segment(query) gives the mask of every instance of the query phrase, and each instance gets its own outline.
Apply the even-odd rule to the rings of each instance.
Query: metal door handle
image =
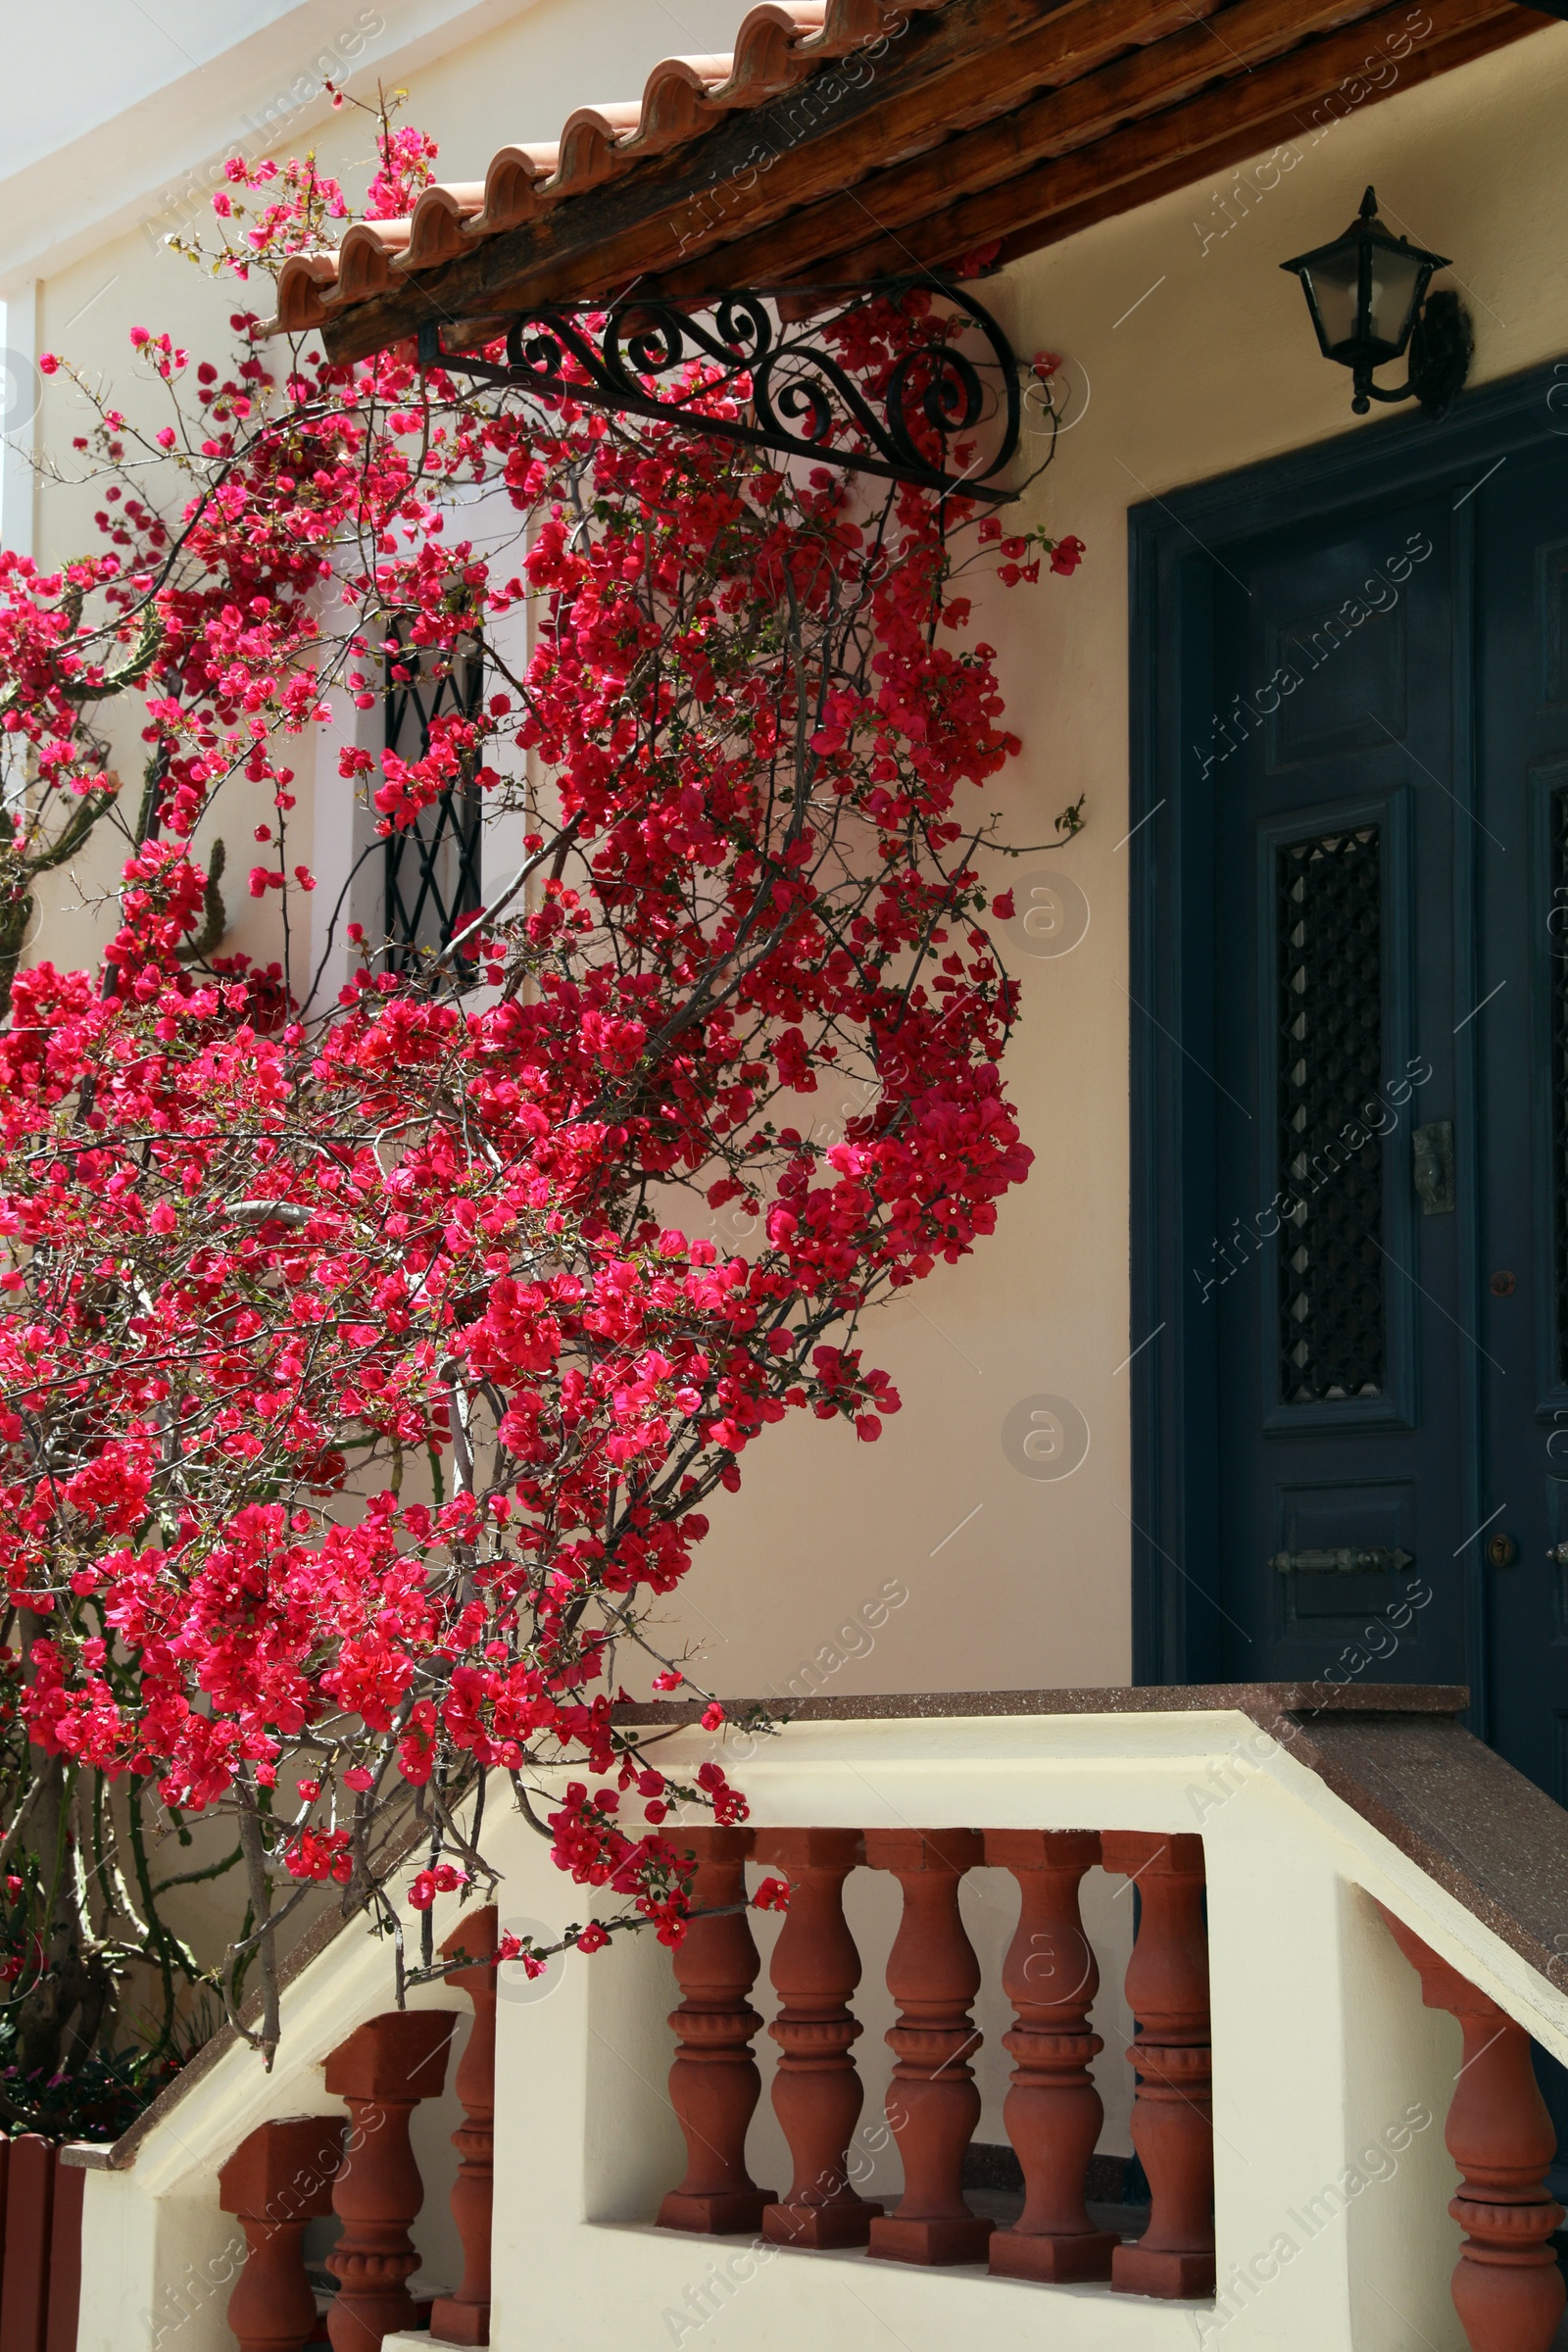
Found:
[[[1550,1547],[1546,1556],[1550,1563],[1568,1569],[1568,1541],[1562,1541]]]
[[[1282,1574],[1353,1574],[1397,1571],[1413,1564],[1413,1556],[1399,1548],[1376,1547],[1308,1548],[1294,1552],[1282,1550],[1271,1557],[1269,1565]]]

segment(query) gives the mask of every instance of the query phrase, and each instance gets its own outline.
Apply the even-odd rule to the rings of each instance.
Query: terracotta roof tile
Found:
[[[443,184],[426,190],[415,209],[406,255],[406,268],[428,268],[455,258],[467,248],[466,225],[483,212],[487,190],[484,182]]]
[[[827,61],[842,58],[885,36],[905,14],[940,10],[949,0],[901,0],[897,16],[882,0],[767,0],[746,13],[731,53],[668,58],[653,68],[640,99],[580,106],[566,119],[557,141],[506,146],[491,157],[484,182],[436,183],[422,193],[411,219],[355,223],[337,250],[292,257],[280,272],[276,326],[292,333],[326,324],[334,314],[471,251],[479,240],[507,230],[707,133],[727,115],[781,96]]]
[[[554,142],[509,144],[491,157],[483,181],[438,185],[423,192],[410,220],[356,224],[337,252],[295,257],[282,270],[275,332],[319,328],[332,359],[347,362],[400,341],[428,322],[472,329],[552,302],[612,301],[634,287],[651,299],[704,304],[736,285],[794,290],[956,267],[977,253],[1004,263],[1297,136],[1301,124],[1342,112],[1352,85],[1367,105],[1544,28],[1540,11],[1512,0],[1427,0],[1428,32],[1397,77],[1365,85],[1366,42],[1389,12],[1387,0],[766,0],[743,15],[731,53],[666,58],[652,71],[639,100],[577,106]]]

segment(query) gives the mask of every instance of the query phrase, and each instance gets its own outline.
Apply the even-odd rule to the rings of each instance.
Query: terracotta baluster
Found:
[[[315,2331],[318,2315],[315,2295],[305,2269],[302,2240],[307,2222],[331,2212],[333,2181],[342,2157],[345,2120],[335,2115],[265,2123],[243,2140],[219,2173],[220,2209],[238,2218],[248,2250],[228,2300],[227,2322],[243,2352],[299,2352]]]
[[[490,2314],[497,1982],[493,1957],[498,1943],[498,1908],[489,1904],[465,1915],[441,1947],[444,1960],[470,1958],[476,1965],[452,1972],[444,1982],[471,1997],[475,2019],[457,2073],[455,2085],[466,2119],[451,2138],[461,2161],[449,2201],[464,2251],[464,2277],[456,2294],[434,2299],[429,2329],[436,2340],[472,2347],[489,2342]]]
[[[1535,2078],[1528,2034],[1495,2004],[1387,1911],[1382,1912],[1393,1936],[1421,1979],[1424,2005],[1451,2012],[1462,2027],[1463,2060],[1448,2110],[1445,2141],[1463,2178],[1448,2210],[1466,2233],[1451,2282],[1452,2301],[1472,2352],[1545,2352],[1555,2341],[1566,2293],[1549,2239],[1565,2215],[1545,2190],[1544,2176],[1555,2150],[1555,2132]]]
[[[863,2090],[850,2047],[864,2030],[846,2005],[860,1981],[860,1957],[844,1917],[843,1886],[848,1874],[865,1858],[859,1833],[842,1830],[797,1830],[758,1834],[756,1859],[788,1874],[791,1899],[771,1964],[770,1980],[784,2006],[768,2030],[783,2053],[773,2082],[772,2102],[792,2154],[795,2176],[785,2198],[763,2213],[763,2236],[774,2242],[817,2249],[865,2243],[881,2206],[861,2199],[848,2179],[848,2150],[861,2110]]]
[[[1135,1880],[1141,1899],[1140,1925],[1125,1987],[1138,2031],[1128,2056],[1138,2071],[1131,2134],[1152,2188],[1152,2219],[1141,2239],[1115,2248],[1110,2278],[1114,2289],[1170,2299],[1212,2295],[1215,2283],[1210,2033],[1202,1839],[1191,1835],[1105,1833],[1101,1840],[1104,1867]]]
[[[664,2195],[658,2218],[661,2227],[710,2233],[755,2233],[776,2192],[756,2186],[745,2168],[745,2140],[760,2092],[760,2078],[750,2044],[762,2020],[747,2000],[760,1969],[760,1958],[745,1911],[745,1862],[752,1850],[751,1831],[714,1827],[678,1830],[677,1837],[698,1861],[693,1892],[693,1912],[725,1911],[728,1916],[693,1919],[672,1962],[684,1998],[668,2021],[680,2038],[669,2078],[669,2097],[686,2141],[689,2164],[680,2187]]]
[[[361,2026],[326,2061],[325,2082],[328,2092],[345,2098],[352,2124],[331,2200],[344,2230],[326,2264],[340,2283],[327,2320],[333,2352],[378,2352],[383,2335],[416,2327],[416,2309],[405,2283],[420,2263],[409,2230],[423,2202],[423,2184],[408,2137],[413,2106],[442,2092],[456,2011],[425,2009],[385,2014]]]
[[[1101,1857],[1101,1838],[1091,1832],[985,1832],[986,1862],[1012,1871],[1023,1897],[1018,1928],[1004,1963],[1004,1985],[1016,2011],[1016,2025],[1003,2039],[1016,2063],[1004,2109],[1004,2125],[1023,2171],[1027,2201],[1017,2224],[992,2234],[989,2269],[1003,2276],[1056,2282],[1108,2278],[1118,2236],[1096,2229],[1085,2208],[1084,2189],[1090,2161],[1098,2145],[1104,2111],[1088,2066],[1104,2045],[1087,2022],[1100,1984],[1095,1955],[1082,1927],[1079,1904],[1080,1880]]]
[[[866,1861],[897,1876],[904,1893],[903,1916],[887,1968],[887,1984],[900,2007],[899,2021],[885,2035],[897,2058],[887,2103],[887,2117],[900,2145],[906,2191],[894,2215],[873,2220],[868,2243],[871,2256],[930,2266],[984,2262],[993,2223],[972,2214],[961,2193],[962,2160],[982,2107],[968,2059],[981,2043],[968,2011],[982,1980],[978,1961],[962,1926],[958,1905],[958,1880],[985,1858],[981,1834],[965,1830],[866,1832]]]

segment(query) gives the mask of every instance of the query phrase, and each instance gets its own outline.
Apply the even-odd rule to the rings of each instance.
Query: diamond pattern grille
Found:
[[[1379,1138],[1357,1123],[1359,1111],[1378,1097],[1382,1077],[1381,841],[1377,825],[1287,844],[1277,852],[1280,1187],[1289,1200],[1280,1228],[1280,1394],[1288,1404],[1381,1395],[1386,1383],[1386,1322],[1382,1253],[1382,1151]]]
[[[1568,1382],[1568,790],[1557,790],[1550,799],[1550,856],[1552,892],[1551,942],[1555,956],[1551,992],[1551,1053],[1552,1192],[1557,1317],[1557,1370],[1559,1381]]]
[[[394,832],[385,845],[385,925],[390,966],[401,971],[415,968],[422,956],[443,949],[480,907],[481,808],[478,788],[468,774],[422,810],[414,826]],[[427,657],[408,642],[405,624],[395,623],[389,633],[404,650],[390,661],[384,703],[386,747],[408,761],[423,758],[430,749],[432,721],[451,711],[471,719],[479,710],[483,688],[483,650],[473,639],[436,673]]]

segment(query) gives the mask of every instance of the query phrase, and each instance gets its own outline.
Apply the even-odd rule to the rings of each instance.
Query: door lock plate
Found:
[[[1452,1213],[1455,1208],[1454,1143],[1452,1121],[1438,1121],[1415,1128],[1412,1137],[1413,1159],[1412,1168],[1414,1186],[1422,1204],[1423,1214],[1429,1216]]]

